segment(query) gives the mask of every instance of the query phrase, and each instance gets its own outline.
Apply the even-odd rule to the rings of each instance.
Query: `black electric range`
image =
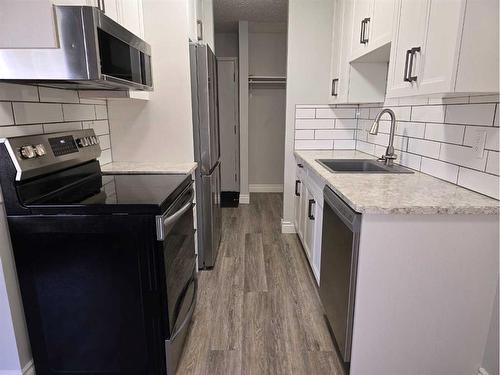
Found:
[[[10,138],[0,143],[0,178],[29,336],[37,374],[104,374],[174,374],[190,324],[196,299],[196,264],[193,207],[194,192],[190,175],[102,175],[98,161],[100,146],[92,129],[79,131]]]

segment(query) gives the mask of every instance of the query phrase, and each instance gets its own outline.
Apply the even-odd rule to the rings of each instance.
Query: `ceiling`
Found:
[[[282,23],[287,21],[288,5],[288,0],[214,0],[214,20],[216,32],[234,32],[238,30],[238,20],[244,20],[254,22],[271,22]]]

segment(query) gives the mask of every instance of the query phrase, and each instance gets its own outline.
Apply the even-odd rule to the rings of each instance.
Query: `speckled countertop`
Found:
[[[197,168],[197,162],[185,163],[159,162],[112,162],[101,167],[102,173],[105,174],[190,174]]]
[[[358,151],[311,151],[295,151],[295,157],[317,173],[334,192],[338,195],[352,208],[357,212],[371,214],[481,214],[494,215],[500,212],[499,206],[500,202],[496,200],[419,172],[412,174],[381,174],[339,173],[331,172],[316,161],[316,159],[374,159],[374,157]]]

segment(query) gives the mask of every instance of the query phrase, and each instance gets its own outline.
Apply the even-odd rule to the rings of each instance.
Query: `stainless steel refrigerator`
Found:
[[[216,262],[221,235],[221,215],[220,196],[221,186],[219,121],[217,91],[217,68],[215,55],[207,45],[198,43],[190,43],[191,83],[192,87],[193,125],[195,159],[198,163],[196,174],[196,182],[198,249],[198,264],[200,269],[212,268]]]

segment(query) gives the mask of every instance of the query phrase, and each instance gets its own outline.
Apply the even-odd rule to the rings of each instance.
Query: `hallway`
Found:
[[[194,375],[279,374],[338,375],[343,374],[323,317],[322,308],[313,277],[299,241],[295,234],[281,235],[280,220],[282,209],[282,194],[251,194],[251,205],[223,209],[223,230],[220,252],[214,270],[199,273],[198,300],[189,337],[177,371],[178,375]]]

